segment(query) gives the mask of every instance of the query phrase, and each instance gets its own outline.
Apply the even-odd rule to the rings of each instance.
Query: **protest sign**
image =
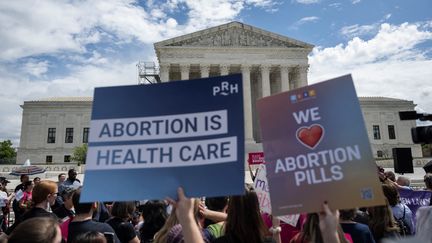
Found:
[[[408,206],[412,212],[414,221],[416,221],[416,213],[418,209],[419,208],[423,206],[429,206],[432,194],[432,192],[431,191],[427,191],[419,190],[419,191],[407,189],[402,189],[402,187],[399,191],[400,197],[400,201]]]
[[[272,214],[271,202],[270,197],[267,178],[266,175],[266,169],[264,164],[261,164],[258,169],[255,180],[253,186],[258,198],[261,211],[268,214]],[[296,226],[300,215],[298,214],[295,214],[291,215],[279,216],[278,218],[284,222],[293,226],[294,227]]]
[[[335,79],[260,99],[257,104],[261,126],[261,130],[271,197],[272,211],[274,215],[284,215],[305,212],[319,212],[324,201],[329,202],[331,208],[351,208],[355,207],[380,205],[384,204],[384,198],[376,171],[376,167],[372,154],[362,115],[351,76],[345,76]]]
[[[81,200],[85,202],[94,201],[121,201],[151,199],[163,199],[168,196],[176,198],[176,189],[181,186],[189,197],[243,194],[244,190],[244,129],[242,83],[241,74],[186,81],[179,81],[156,84],[97,88],[95,89],[85,175],[85,183]]]
[[[256,165],[265,163],[264,158],[264,153],[262,152],[251,152],[253,153],[248,153],[248,164],[251,165]]]

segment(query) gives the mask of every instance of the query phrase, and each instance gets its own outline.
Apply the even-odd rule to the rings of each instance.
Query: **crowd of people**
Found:
[[[5,177],[0,177],[1,201],[2,210],[0,224],[0,242],[56,242],[65,242],[78,243],[82,242],[163,243],[202,243],[206,242],[225,243],[271,243],[290,243],[321,242],[326,243],[341,242],[432,242],[432,206],[426,206],[419,209],[416,216],[400,199],[399,190],[412,190],[408,178],[401,176],[397,178],[394,173],[379,169],[378,173],[386,201],[385,205],[358,209],[330,210],[331,206],[323,202],[321,212],[305,214],[301,214],[295,226],[285,223],[278,218],[261,212],[257,195],[251,185],[245,185],[245,195],[200,199],[188,198],[182,188],[178,188],[178,200],[171,199],[128,202],[100,202],[86,203],[80,202],[82,183],[76,178],[77,174],[72,168],[67,174],[58,174],[58,182],[35,178],[32,182],[27,175],[21,176],[21,184],[15,188],[15,193],[7,194],[6,186],[9,181]],[[432,191],[432,173],[427,173],[424,178],[426,189]],[[6,216],[11,208],[15,215],[15,222],[10,226]]]

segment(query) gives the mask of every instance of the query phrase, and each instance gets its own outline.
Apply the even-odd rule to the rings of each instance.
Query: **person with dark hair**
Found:
[[[59,185],[63,183],[66,179],[66,174],[64,173],[60,173],[58,176],[58,180],[57,184]]]
[[[14,191],[15,194],[18,195],[24,192],[24,184],[25,183],[30,180],[28,175],[21,175],[20,178],[21,184],[17,185]],[[19,206],[19,200],[15,199],[13,200],[12,206],[15,217],[19,219],[24,212]]]
[[[218,212],[226,213],[227,208],[228,204],[228,197],[214,197],[212,198],[206,198],[205,203],[208,209],[208,210],[212,210]],[[206,217],[207,227],[207,228],[209,232],[214,238],[218,238],[222,236],[223,235],[223,231],[222,229],[225,223],[223,220],[218,222],[213,220],[207,219]]]
[[[164,225],[168,217],[166,210],[167,206],[164,201],[154,200],[150,200],[140,207],[144,221],[139,231],[140,235],[141,243],[149,243],[153,242],[154,236]]]
[[[61,243],[61,234],[59,226],[57,220],[50,218],[33,218],[19,224],[8,238],[7,243],[25,243],[29,242],[36,243]]]
[[[414,233],[415,229],[414,227],[413,218],[413,214],[409,207],[405,204],[400,201],[400,196],[398,190],[395,185],[383,184],[382,186],[384,194],[387,199],[392,211],[393,217],[398,221],[403,221],[403,225],[399,225],[399,227],[406,226],[407,226],[409,231],[402,233],[410,235]]]
[[[318,243],[325,243],[330,241],[325,241],[325,237],[323,237],[323,233],[320,227],[320,215],[317,213],[309,213],[303,226],[301,231],[290,241],[296,243],[307,243],[311,242]],[[344,243],[348,243],[347,237],[344,233],[342,229],[338,223],[336,230],[337,238],[339,242]]]
[[[266,237],[268,230],[260,214],[259,204],[257,194],[252,189],[246,188],[246,193],[242,196],[231,196],[229,199],[227,212],[228,214],[224,227],[224,235],[213,242],[218,243],[226,243],[244,242],[253,243],[272,242],[271,238]],[[280,231],[273,235],[275,237],[280,237]]]
[[[71,188],[65,188],[67,189],[63,190],[61,195],[58,195],[62,197],[63,204],[57,207],[53,210],[53,213],[57,215],[60,219],[63,219],[67,217],[73,217],[75,213],[74,214],[73,207],[72,196],[75,191],[75,189]]]
[[[129,221],[131,218],[135,210],[135,202],[114,202],[112,206],[111,213],[112,217],[106,222],[113,228],[117,236],[122,243],[138,243],[140,242],[136,234],[135,230],[133,226]]]
[[[23,213],[24,213],[30,209],[32,205],[32,192],[34,185],[33,181],[28,181],[24,183],[23,184],[23,196],[19,201],[19,207]]]
[[[358,242],[375,243],[371,232],[368,226],[354,221],[353,220],[356,215],[357,209],[351,209],[347,210],[340,210],[340,223],[342,228],[344,232],[350,234],[350,235],[355,243]]]
[[[72,195],[72,200],[76,214],[72,220],[69,224],[68,229],[68,235],[67,242],[72,242],[80,235],[90,231],[95,231],[103,233],[106,232],[115,233],[112,227],[106,223],[97,222],[92,220],[93,211],[97,209],[97,202],[89,203],[80,203],[81,190],[80,188]],[[120,243],[118,237],[114,234],[114,239],[116,243]]]
[[[41,178],[39,177],[35,177],[33,180],[33,182],[35,185],[38,184],[41,180]]]
[[[59,193],[61,194],[63,190],[67,187],[71,187],[74,189],[78,189],[81,185],[81,184],[80,180],[75,177],[77,177],[77,173],[75,169],[70,169],[68,172],[68,177],[63,183],[59,184],[58,189]]]
[[[101,233],[96,231],[89,231],[91,232],[87,232],[78,236],[72,243],[107,243],[107,239],[105,238],[104,234]]]
[[[392,171],[385,171],[384,174],[385,175],[387,179],[391,180],[392,182],[396,182],[396,176],[394,172]]]

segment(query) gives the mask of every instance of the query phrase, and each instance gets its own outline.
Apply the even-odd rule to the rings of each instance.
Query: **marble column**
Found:
[[[307,79],[308,65],[306,66],[299,66],[297,70],[298,70],[298,79],[296,84],[296,88],[303,87],[308,85]]]
[[[200,66],[200,70],[201,78],[205,78],[209,77],[210,67],[210,65],[208,64],[203,64],[201,65]]]
[[[180,64],[181,78],[181,80],[188,80],[189,78],[190,65],[188,64]]]
[[[230,65],[226,64],[221,64],[220,67],[220,74],[221,76],[228,75],[229,73],[229,69]]]
[[[280,65],[281,79],[281,92],[288,91],[290,89],[289,84],[289,67],[285,65]]]
[[[170,65],[171,64],[163,63],[159,65],[160,72],[160,76],[161,82],[168,82],[169,80]]]
[[[268,65],[262,65],[260,66],[261,72],[262,90],[262,97],[270,96],[271,92],[270,87],[270,66]]]
[[[255,143],[253,136],[253,120],[252,116],[251,83],[251,71],[250,73],[251,66],[249,65],[243,65],[245,64],[241,65],[241,69],[243,80],[243,87],[244,111],[245,133],[245,139],[246,143]]]

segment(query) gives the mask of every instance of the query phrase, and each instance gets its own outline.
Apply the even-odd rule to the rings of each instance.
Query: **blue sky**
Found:
[[[266,0],[189,0],[151,1],[115,0],[95,1],[66,1],[48,0],[47,1],[0,1],[0,125],[0,140],[11,139],[17,147],[19,143],[22,109],[18,106],[25,101],[56,96],[91,96],[94,87],[137,83],[136,64],[139,60],[155,61],[154,42],[233,21],[238,21],[315,45],[313,52],[309,56],[309,82],[313,83],[347,73],[353,74],[358,94],[362,96],[382,96],[412,100],[418,104],[418,109],[432,113],[432,1],[428,0],[343,0],[290,0],[286,1]]]

